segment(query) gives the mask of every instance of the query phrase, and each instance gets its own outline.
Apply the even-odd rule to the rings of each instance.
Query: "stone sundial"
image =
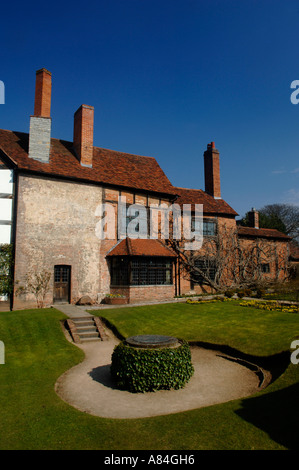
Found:
[[[126,343],[133,347],[142,348],[155,348],[172,347],[176,347],[180,346],[180,342],[177,338],[169,336],[157,335],[136,335],[138,336],[133,336],[126,339]]]

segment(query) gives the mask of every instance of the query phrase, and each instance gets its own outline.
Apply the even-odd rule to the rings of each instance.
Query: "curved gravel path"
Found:
[[[99,417],[120,419],[141,418],[176,413],[208,406],[248,396],[260,390],[260,379],[254,371],[238,363],[222,353],[197,347],[191,347],[192,361],[195,371],[193,376],[183,389],[177,390],[151,392],[142,394],[134,394],[114,388],[110,375],[110,369],[111,357],[114,347],[119,341],[111,336],[108,341],[100,341],[76,345],[85,352],[85,359],[60,377],[55,386],[56,393],[63,400],[79,410]]]

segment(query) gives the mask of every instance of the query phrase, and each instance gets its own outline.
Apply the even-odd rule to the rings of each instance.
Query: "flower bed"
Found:
[[[271,311],[278,311],[290,313],[299,313],[299,306],[295,305],[285,305],[277,302],[265,301],[259,301],[251,300],[249,301],[244,301],[239,303],[240,306],[248,307],[252,307],[264,310]]]
[[[104,303],[111,305],[117,305],[126,304],[128,303],[128,299],[123,295],[117,294],[107,294],[104,299]]]

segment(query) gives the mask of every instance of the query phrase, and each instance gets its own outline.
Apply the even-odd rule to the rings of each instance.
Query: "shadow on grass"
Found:
[[[271,439],[290,450],[299,450],[299,408],[298,404],[299,392],[299,384],[297,383],[278,391],[267,393],[261,396],[242,400],[242,408],[235,412],[240,417],[268,434]]]

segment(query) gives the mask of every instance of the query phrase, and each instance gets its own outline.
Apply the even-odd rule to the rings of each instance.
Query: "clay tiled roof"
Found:
[[[291,240],[291,237],[290,237],[283,233],[278,231],[279,230],[273,229],[259,228],[259,229],[251,227],[237,226],[239,236],[248,237],[257,237],[264,238],[279,239],[287,241]]]
[[[177,194],[179,195],[178,199],[175,202],[181,205],[186,204],[203,204],[203,212],[206,214],[219,214],[237,216],[237,212],[233,209],[222,199],[216,199],[202,190],[184,188],[176,187]]]
[[[138,156],[105,149],[94,147],[93,164],[92,168],[83,167],[76,158],[72,148],[73,143],[52,138],[51,142],[50,163],[43,163],[28,157],[28,142],[29,138],[28,134],[4,130],[0,130],[0,148],[6,155],[20,169],[47,175],[63,177],[82,180],[95,183],[101,183],[128,188],[139,189],[150,192],[156,192],[164,194],[175,195],[176,191],[154,158],[150,157]]]
[[[127,238],[120,241],[106,256],[148,256],[155,257],[153,256],[162,257],[177,257],[177,255],[168,247],[164,245],[161,241],[154,239],[133,239]]]

